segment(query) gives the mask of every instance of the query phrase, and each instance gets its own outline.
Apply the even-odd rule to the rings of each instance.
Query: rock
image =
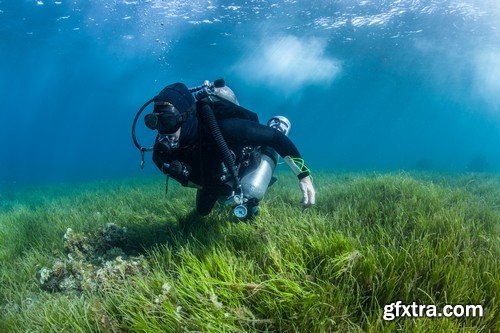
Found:
[[[42,289],[52,292],[77,292],[88,291],[92,292],[115,287],[131,276],[143,275],[148,273],[148,267],[147,262],[143,256],[132,256],[128,257],[122,248],[126,241],[126,228],[110,223],[94,235],[85,235],[81,233],[76,233],[69,227],[64,235],[64,247],[66,251],[66,258],[56,260],[51,268],[44,267],[38,271],[37,277]]]

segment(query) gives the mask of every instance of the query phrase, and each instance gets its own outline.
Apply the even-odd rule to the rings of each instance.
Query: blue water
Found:
[[[137,109],[167,84],[181,80],[191,87],[222,76],[236,93],[242,105],[258,113],[262,121],[275,114],[285,114],[292,122],[291,136],[312,170],[397,170],[426,169],[444,171],[500,171],[500,1],[447,0],[349,1],[200,1],[112,1],[106,0],[40,1],[0,0],[0,185],[64,182],[145,175],[158,172],[148,156],[145,171],[139,168],[139,155],[130,138],[130,125]],[[142,141],[150,142],[154,136],[142,128],[139,132]]]

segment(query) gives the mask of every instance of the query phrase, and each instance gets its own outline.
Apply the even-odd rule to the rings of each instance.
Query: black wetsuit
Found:
[[[203,117],[200,116],[200,112],[195,112],[182,124],[178,148],[172,149],[158,137],[154,146],[153,161],[162,172],[169,175],[184,186],[188,186],[188,181],[202,187],[197,191],[196,206],[198,214],[205,215],[210,212],[219,196],[229,194],[225,185],[221,182],[220,178],[222,167],[222,157],[218,150],[212,135]],[[276,129],[260,124],[256,114],[244,108],[225,100],[208,103],[200,101],[195,102],[198,111],[205,105],[209,105],[213,111],[222,134],[229,148],[236,153],[244,146],[268,146],[272,148],[282,157],[288,156],[300,158],[300,154],[295,146],[288,137]],[[300,179],[310,174],[306,172],[297,175]],[[189,170],[188,176],[184,171]],[[164,163],[168,164],[167,168]]]

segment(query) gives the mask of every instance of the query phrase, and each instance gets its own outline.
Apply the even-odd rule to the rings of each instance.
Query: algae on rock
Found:
[[[112,223],[108,223],[105,228],[92,235],[87,235],[80,233],[76,233],[69,227],[64,235],[64,247],[67,253],[67,258],[56,260],[51,268],[44,267],[38,271],[38,279],[43,290],[54,292],[69,292],[96,291],[111,288],[128,277],[147,274],[148,270],[147,262],[143,256],[127,256],[123,249],[126,239],[126,228],[118,226]]]

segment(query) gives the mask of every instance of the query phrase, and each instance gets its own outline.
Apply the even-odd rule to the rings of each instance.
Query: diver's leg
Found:
[[[217,192],[215,191],[200,189],[197,190],[196,199],[196,210],[199,215],[203,216],[208,215],[211,211],[218,197]]]

